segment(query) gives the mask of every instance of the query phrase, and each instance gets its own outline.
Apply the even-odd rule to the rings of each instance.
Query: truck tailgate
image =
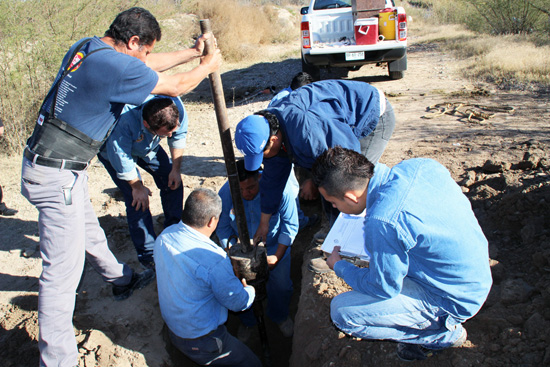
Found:
[[[381,41],[375,44],[368,45],[364,45],[346,44],[343,42],[337,42],[329,44],[319,44],[315,46],[310,49],[309,54],[314,55],[348,52],[370,51],[406,48],[407,43],[403,41],[400,42],[395,40],[389,40],[387,41]]]

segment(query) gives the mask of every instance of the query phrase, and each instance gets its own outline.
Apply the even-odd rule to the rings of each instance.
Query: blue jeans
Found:
[[[364,339],[392,340],[412,344],[418,344],[431,349],[441,349],[449,347],[459,338],[462,332],[461,322],[466,320],[458,320],[438,306],[439,302],[431,295],[426,292],[423,287],[408,278],[405,278],[401,294],[391,299],[381,300],[359,292],[351,291],[336,296],[331,303],[331,319],[338,328],[347,334]]]
[[[368,136],[359,139],[361,146],[361,152],[368,160],[374,164],[378,163],[394,131],[396,122],[393,108],[390,103],[386,99],[386,110],[380,117],[375,129]]]
[[[291,247],[289,247],[286,252],[284,257],[279,261],[274,269],[269,271],[269,276],[266,287],[267,295],[267,315],[274,323],[280,323],[286,320],[289,315],[289,307],[291,298],[293,291],[293,284],[290,277],[291,259]],[[252,307],[251,308],[238,314],[242,323],[247,326],[254,326],[256,321]],[[268,255],[274,255],[277,245],[272,250],[268,249]]]
[[[132,194],[132,189],[128,182],[118,178],[115,170],[108,160],[99,154],[98,157],[105,167],[116,185],[121,191],[123,195],[126,207],[128,225],[131,237],[137,252],[139,262],[146,262],[153,261],[153,249],[156,236],[150,211],[135,210],[132,204],[133,199]],[[164,223],[165,228],[180,221],[183,204],[183,185],[172,191],[168,186],[168,177],[172,169],[172,164],[170,159],[162,147],[159,147],[157,153],[150,161],[146,161],[140,158],[137,161],[137,165],[153,176],[156,185],[160,191],[161,201],[165,218]]]
[[[170,331],[169,333],[172,344],[188,357],[199,365],[247,367],[261,367],[261,363],[257,356],[243,343],[229,333],[223,323],[213,332],[205,336],[194,339],[184,339],[179,337]]]

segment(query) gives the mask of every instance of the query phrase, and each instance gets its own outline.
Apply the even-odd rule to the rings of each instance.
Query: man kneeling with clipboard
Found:
[[[347,334],[364,339],[397,340],[397,356],[404,361],[422,360],[446,348],[461,346],[467,339],[467,333],[462,324],[477,313],[487,298],[492,282],[488,254],[488,244],[468,201],[445,167],[432,159],[409,159],[390,168],[382,164],[374,165],[358,152],[338,147],[328,149],[318,158],[312,168],[313,179],[323,197],[343,213],[358,216],[351,221],[364,222],[359,226],[359,236],[352,237],[361,240],[369,257],[369,267],[359,267],[342,259],[341,249],[349,246],[336,246],[327,260],[328,266],[354,290],[335,296],[331,304],[331,319],[338,328]],[[357,215],[364,213],[364,219]],[[339,239],[345,241],[345,235]]]

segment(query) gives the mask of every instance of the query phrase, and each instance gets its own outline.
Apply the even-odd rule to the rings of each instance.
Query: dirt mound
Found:
[[[425,366],[468,366],[477,365],[492,366],[515,365],[537,366],[550,364],[550,218],[550,191],[548,145],[527,141],[509,146],[518,159],[505,161],[488,160],[478,167],[465,165],[463,169],[455,169],[452,175],[461,177],[459,183],[470,200],[474,211],[490,244],[491,267],[494,280],[494,284],[487,301],[479,313],[465,324],[468,334],[468,342],[461,348],[445,351],[425,362]],[[396,344],[391,342],[367,341],[348,337],[333,326],[329,316],[330,302],[334,296],[350,288],[333,273],[317,275],[303,269],[302,293],[298,309],[291,366],[334,366],[351,367],[369,365],[397,366],[403,364],[397,360],[395,352]],[[319,248],[311,248],[306,254],[305,261],[320,254]],[[439,153],[432,158],[442,158]]]

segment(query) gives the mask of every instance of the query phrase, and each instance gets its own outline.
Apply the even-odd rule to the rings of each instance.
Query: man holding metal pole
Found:
[[[103,36],[82,39],[72,46],[64,58],[56,79],[42,105],[33,134],[28,141],[22,164],[22,194],[39,210],[40,249],[43,262],[43,270],[39,280],[39,303],[38,307],[40,366],[73,367],[77,364],[78,352],[72,323],[76,291],[87,259],[106,281],[112,284],[114,299],[121,300],[128,298],[134,290],[144,287],[155,277],[151,268],[139,274],[117,260],[109,248],[105,234],[100,226],[90,201],[87,168],[112,129],[125,104],[140,105],[150,93],[176,97],[193,89],[209,74],[218,69],[221,63],[221,55],[218,49],[203,57],[204,42],[209,36],[200,37],[193,48],[168,53],[152,54],[155,45],[161,38],[160,26],[154,16],[147,10],[135,7],[120,13]],[[190,71],[170,75],[158,73],[200,57],[200,64]]]

